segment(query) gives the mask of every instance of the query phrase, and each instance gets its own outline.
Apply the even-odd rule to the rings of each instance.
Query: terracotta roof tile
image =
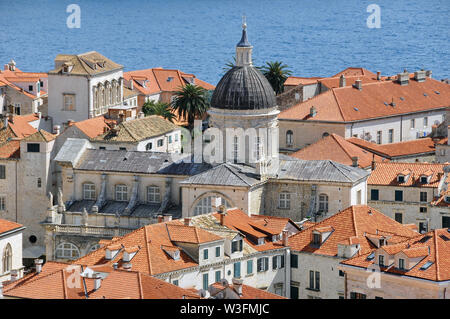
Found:
[[[279,113],[279,120],[302,120],[344,122],[357,121],[402,114],[443,108],[448,107],[448,102],[450,98],[450,85],[427,77],[424,82],[418,82],[411,79],[408,85],[403,86],[393,81],[380,81],[372,83],[362,84],[361,90],[349,86],[338,88],[333,88],[308,100],[293,106]],[[317,113],[314,117],[310,117],[310,109],[313,105],[316,109]],[[390,105],[391,101],[395,103],[395,107]],[[439,94],[435,93],[437,90]]]
[[[313,227],[309,227],[294,235],[289,237],[289,245],[292,250],[332,256],[336,256],[338,252],[338,244],[343,243],[350,240],[354,241],[358,238],[360,245],[359,255],[371,250],[374,246],[365,235],[365,233],[378,233],[381,231],[385,231],[389,232],[394,240],[403,240],[411,238],[418,235],[417,233],[399,223],[380,212],[366,205],[354,205],[318,223]],[[312,233],[316,228],[330,227],[334,230],[324,243],[318,247],[312,245]]]
[[[436,188],[438,185],[444,173],[443,168],[447,164],[421,163],[391,162],[387,163],[377,163],[375,169],[368,178],[368,185],[400,186],[424,187],[431,188]],[[420,176],[425,172],[432,170],[433,173],[430,182],[425,184],[420,182]],[[409,178],[403,183],[399,183],[397,180],[397,175],[402,174],[406,175],[410,172]]]
[[[330,160],[347,165],[352,165],[353,163],[352,157],[358,157],[358,166],[362,168],[370,167],[373,159],[377,162],[385,160],[385,159],[351,143],[339,135],[333,133],[310,145],[290,155],[293,157],[305,160]]]
[[[94,138],[104,133],[105,128],[109,130],[109,124],[111,125],[116,123],[116,121],[107,119],[103,116],[98,116],[100,117],[96,117],[82,121],[74,123],[73,125],[77,127],[80,130],[87,136],[90,138]]]
[[[448,229],[437,229],[430,232],[409,239],[395,245],[383,246],[382,249],[393,255],[402,252],[412,258],[419,257],[423,257],[418,264],[406,271],[397,269],[394,265],[381,269],[383,272],[424,279],[435,281],[446,281],[450,280],[450,233]],[[377,249],[373,249],[361,255],[342,262],[341,264],[354,266],[364,268],[371,266],[376,261],[367,259],[368,255]],[[428,262],[432,263],[427,269],[421,268]]]
[[[10,221],[4,219],[0,219],[0,235],[3,233],[11,231],[15,229],[23,227],[23,225]]]

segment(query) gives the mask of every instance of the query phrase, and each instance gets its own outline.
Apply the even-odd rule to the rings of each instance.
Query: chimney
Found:
[[[356,83],[352,86],[355,88],[359,90],[362,90],[362,81],[359,79],[358,79],[354,82]]]
[[[35,262],[36,272],[37,274],[41,273],[43,264],[43,259],[35,259],[34,262]]]
[[[13,282],[18,280],[19,278],[19,271],[15,269],[14,269],[10,271],[10,277],[11,277],[10,281]]]
[[[426,72],[426,76],[430,78],[432,78],[432,71],[431,70],[427,70]]]
[[[403,73],[399,73],[397,76],[397,81],[400,85],[405,86],[403,85],[408,85],[409,81],[409,74],[407,70],[405,69]]]
[[[53,134],[58,135],[60,134],[60,126],[58,125],[54,125],[53,130]]]
[[[158,223],[162,223],[163,221],[163,215],[159,215],[157,216],[158,222]]]
[[[167,222],[172,220],[172,215],[164,215],[163,218],[164,222]]]
[[[356,156],[351,158],[352,160],[352,166],[354,167],[358,167],[358,157],[357,158]]]
[[[117,263],[113,263],[113,269],[116,270],[118,269],[118,263],[116,262]]]
[[[282,245],[286,247],[287,247],[289,243],[288,238],[288,232],[287,230],[283,230],[282,233]]]
[[[93,276],[94,280],[94,291],[96,291],[101,288],[102,279],[101,275],[97,273],[96,272]]]
[[[317,114],[317,111],[315,107],[313,106],[311,106],[310,111],[310,116],[313,117]]]
[[[418,82],[424,82],[426,79],[426,71],[422,70],[414,72],[414,80]]]
[[[381,71],[377,71],[377,80],[380,81],[381,79]]]
[[[184,218],[184,225],[186,226],[190,226],[190,220],[192,219],[188,218]]]
[[[72,126],[75,122],[73,120],[69,119],[67,123],[68,127]]]
[[[127,262],[123,264],[123,269],[129,271],[131,271],[132,265],[130,262]]]
[[[372,160],[371,165],[371,169],[373,172],[376,168],[376,162],[373,160]]]
[[[220,225],[224,226],[222,225],[224,225],[224,221],[226,213],[227,212],[221,212],[220,214],[219,212],[220,220]]]
[[[13,114],[9,114],[8,117],[9,122],[14,123],[14,115]]]
[[[233,278],[232,281],[234,290],[238,293],[239,296],[242,296],[242,291],[243,279]]]
[[[345,87],[346,85],[346,79],[344,75],[343,74],[340,76],[339,83],[339,87]]]

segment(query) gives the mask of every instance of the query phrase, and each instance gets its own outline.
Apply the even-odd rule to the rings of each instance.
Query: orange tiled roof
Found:
[[[1,135],[5,134],[9,134],[9,137],[15,138],[22,139],[33,134],[37,132],[37,129],[36,129],[28,123],[35,121],[39,119],[37,114],[31,114],[27,115],[21,115],[23,116],[15,115],[13,117],[13,121],[8,120],[8,126],[5,130],[3,121],[1,124],[0,133]]]
[[[450,280],[450,232],[446,229],[437,229],[432,231],[407,240],[392,246],[383,246],[382,248],[392,254],[403,252],[411,257],[423,257],[418,264],[408,270],[399,270],[393,265],[382,269],[383,272],[424,279],[435,281],[446,281]],[[373,249],[361,255],[342,262],[341,264],[354,266],[364,268],[371,266],[375,261],[374,259],[368,260],[367,257],[376,249]],[[431,266],[427,269],[420,268],[428,262],[432,262]]]
[[[11,140],[0,145],[0,159],[16,159],[20,158],[20,141],[18,140]]]
[[[43,78],[47,78],[49,76],[45,73],[33,73],[23,72],[16,68],[16,71],[4,70],[0,70],[0,83],[3,83],[3,85],[6,85],[34,100],[37,96],[32,93],[30,93],[25,90],[14,84],[14,82],[36,82]],[[47,93],[41,90],[41,97]]]
[[[73,269],[67,268],[72,265],[66,264],[58,264],[51,262],[45,264],[40,274],[33,273],[18,281],[4,287],[4,295],[11,297],[37,299],[120,299],[182,299],[186,297],[193,298],[200,298],[197,294],[151,276],[132,271],[116,270],[110,271],[104,279],[102,279],[100,289],[94,290],[94,278],[82,278],[79,274],[77,279],[78,285],[68,285],[74,282],[69,280],[69,276],[77,276]]]
[[[109,119],[107,119],[103,116],[99,116],[82,121],[74,123],[73,125],[77,127],[79,129],[86,135],[90,138],[94,138],[104,133],[105,128],[110,129],[108,124],[112,125],[110,124],[116,123],[116,121]]]
[[[239,299],[286,299],[286,297],[280,296],[261,289],[256,288],[243,284],[242,287],[242,294]],[[217,282],[212,284],[214,288],[218,289],[218,292],[227,289],[227,287],[223,286],[221,283]],[[228,288],[236,291],[233,285],[229,284]]]
[[[327,136],[316,142],[290,155],[290,156],[305,160],[330,160],[347,165],[353,165],[352,157],[358,157],[358,166],[362,168],[370,167],[372,160],[379,161],[383,161],[383,158],[351,143],[339,135],[332,133],[331,135]]]
[[[380,212],[366,205],[354,205],[316,224],[315,226],[307,228],[296,234],[289,237],[289,245],[292,250],[317,254],[332,256],[336,256],[338,252],[338,244],[343,243],[350,240],[355,241],[357,237],[361,246],[359,254],[363,254],[375,247],[365,235],[367,233],[380,233],[380,231],[388,232],[392,236],[390,241],[395,242],[408,239],[418,235],[417,233],[399,223]],[[324,227],[332,227],[334,230],[325,242],[319,247],[312,245],[312,231]]]
[[[231,208],[226,211],[226,215],[223,218],[223,226],[240,232],[245,235],[244,241],[257,251],[262,251],[283,248],[281,242],[272,242],[272,235],[279,234],[278,229],[265,225],[264,221],[252,218],[241,210],[236,208]],[[258,245],[253,241],[249,239],[249,237],[258,238],[264,238],[264,244]],[[212,215],[220,222],[220,214],[216,212]]]
[[[276,234],[281,234],[282,232],[286,227],[289,223],[300,231],[300,227],[297,226],[294,221],[293,221],[289,218],[281,217],[277,216],[273,216],[259,215],[253,214],[250,216],[253,220],[262,222],[262,225],[273,230]],[[254,222],[253,225],[255,225]]]
[[[349,86],[338,88],[333,88],[308,100],[295,105],[279,113],[279,120],[327,121],[336,122],[349,122],[396,115],[442,108],[449,106],[450,94],[450,86],[442,82],[427,77],[424,82],[420,82],[410,79],[409,84],[402,86],[393,80],[362,84],[362,90]],[[318,113],[313,117],[310,116],[310,109],[313,105]],[[391,101],[395,103],[395,107],[390,105]]]
[[[220,238],[201,229],[197,228],[195,232],[192,230],[196,227],[188,226],[183,226],[179,220],[149,225],[138,229],[122,237],[113,240],[111,244],[116,245],[121,245],[125,248],[139,246],[140,248],[131,261],[132,266],[131,270],[153,275],[198,266],[194,260],[180,248],[180,258],[176,261],[166,253],[162,246],[174,246],[173,240],[188,242],[202,242],[216,240]],[[106,247],[104,246],[75,261],[76,264],[91,266],[96,265],[103,265],[113,267],[113,263],[118,263],[118,269],[123,268],[123,248],[118,252],[113,260],[105,260],[105,253]]]
[[[189,81],[193,81],[193,83],[207,90],[212,90],[216,87],[206,82],[198,79],[193,75],[184,73],[178,70],[158,68],[150,68],[152,69],[139,70],[127,72],[124,73],[124,78],[128,81],[133,80],[133,87],[141,93],[145,95],[150,95],[162,92],[172,92],[177,91]],[[147,81],[145,88],[138,82],[146,79]]]
[[[378,144],[366,141],[362,139],[352,137],[347,139],[347,141],[367,150],[388,158],[410,155],[426,153],[435,153],[435,144],[432,138],[422,138],[414,140],[387,144]]]
[[[400,186],[425,187],[431,187],[433,188],[437,187],[444,173],[442,168],[447,164],[423,163],[390,162],[386,163],[377,163],[374,171],[372,171],[368,179],[368,185]],[[420,176],[431,170],[433,173],[429,183],[423,185],[420,181]],[[397,176],[402,173],[406,175],[408,169],[410,173],[409,178],[403,183],[399,183],[397,180]]]
[[[4,219],[0,219],[0,234],[11,231],[18,228],[23,227],[23,225],[10,221]]]

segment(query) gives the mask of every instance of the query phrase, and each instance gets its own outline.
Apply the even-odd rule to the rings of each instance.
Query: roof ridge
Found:
[[[252,186],[241,177],[232,170],[234,169],[239,170],[238,168],[231,166],[227,165],[229,164],[227,163],[222,164],[237,177],[242,181],[249,186]]]
[[[342,120],[347,121],[347,120],[344,116],[343,112],[341,108],[340,103],[338,100],[336,95],[335,92],[334,88],[332,88],[332,90],[333,96],[336,102],[337,106],[342,118]],[[320,95],[319,93],[318,97]]]
[[[433,230],[434,236],[435,254],[436,273],[436,277],[437,281],[440,281],[441,276],[440,275],[439,267],[438,244],[437,233],[437,229]]]
[[[356,217],[354,207],[356,206],[352,205],[352,216],[353,224],[355,232],[355,236],[357,236],[358,238],[359,234],[358,236],[358,231],[356,221]]]
[[[345,174],[346,173],[342,170],[343,169],[336,164],[344,165],[345,164],[341,164],[331,160],[324,160],[330,162],[345,178],[351,182],[353,181]]]
[[[150,250],[148,238],[147,231],[147,226],[144,226],[144,236],[146,248],[148,260],[149,272],[149,274],[153,274],[152,267],[151,259],[150,254]],[[168,231],[169,237],[170,239],[170,234]],[[166,226],[165,224],[166,228],[167,228],[167,223]]]
[[[312,101],[328,94],[331,94],[330,90],[328,90],[309,99],[305,101],[302,101],[287,108],[288,109],[283,110],[278,114],[282,115],[280,114],[290,111],[288,110],[293,110],[295,108],[300,108],[303,103],[307,101]]]
[[[64,270],[63,268],[62,270],[60,270],[62,274],[62,278],[63,284],[62,282],[63,288],[64,299],[68,299],[68,295],[67,291],[66,280]]]
[[[141,298],[139,299],[144,299],[143,289],[142,285],[141,274],[140,272],[137,272],[137,277],[139,289],[139,293]]]
[[[158,80],[157,75],[156,77],[154,69],[156,68],[152,68],[151,71],[155,79],[157,85],[160,91],[163,91],[161,85]]]

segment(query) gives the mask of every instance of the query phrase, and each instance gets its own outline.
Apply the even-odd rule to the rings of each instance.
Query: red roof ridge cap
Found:
[[[439,264],[438,248],[437,233],[437,229],[433,230],[434,236],[435,254],[436,273],[436,277],[437,281],[440,281],[441,275],[440,277]]]
[[[147,231],[147,226],[144,226],[144,236],[146,248],[148,260],[149,272],[150,275],[153,274],[151,262],[150,251],[148,236]],[[169,235],[169,237],[170,239],[170,235],[168,231],[168,229],[167,231]],[[166,225],[165,224],[167,230],[167,225],[166,223]]]
[[[137,272],[137,278],[138,282],[139,292],[141,298],[139,299],[144,299],[143,289],[142,284],[141,277],[141,273],[139,272]]]
[[[332,89],[333,96],[335,100],[339,111],[341,115],[341,117],[345,122],[346,120],[346,119],[343,114],[339,100],[338,100],[336,95],[334,89]],[[318,97],[320,95],[319,93]]]

